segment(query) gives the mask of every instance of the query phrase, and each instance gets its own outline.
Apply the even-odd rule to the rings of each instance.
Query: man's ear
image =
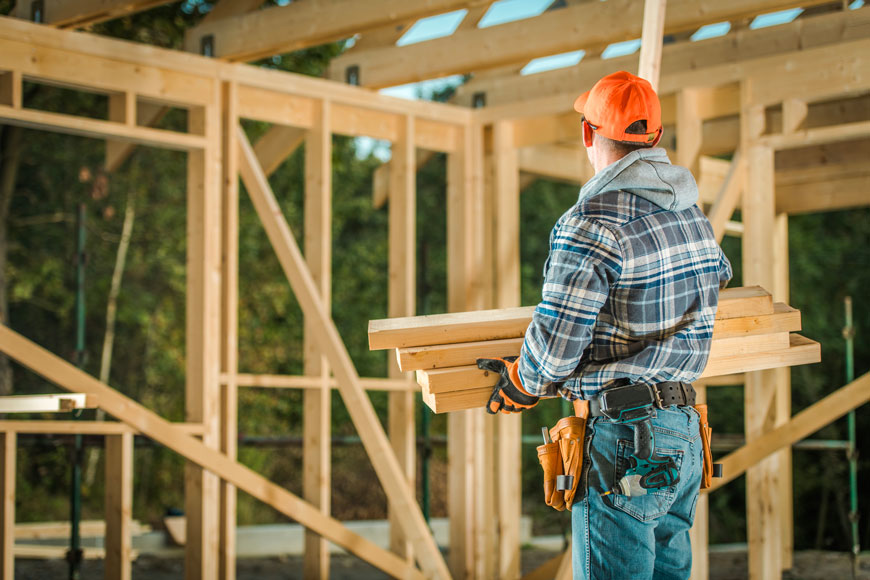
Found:
[[[592,147],[593,141],[593,132],[592,128],[585,119],[582,122],[583,142],[586,148]]]

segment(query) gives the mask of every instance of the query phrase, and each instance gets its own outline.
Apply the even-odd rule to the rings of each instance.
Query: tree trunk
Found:
[[[104,383],[108,384],[110,375],[116,321],[117,303],[135,218],[135,207],[136,193],[134,189],[128,193],[124,220],[107,302],[106,317],[106,326],[101,357],[99,380]],[[87,455],[84,481],[86,487],[90,487],[95,477],[98,458],[97,449],[90,449]],[[97,420],[104,420],[105,412],[100,408],[96,415]]]
[[[9,319],[6,271],[8,243],[8,219],[11,200],[14,193],[20,158],[22,129],[14,126],[0,126],[0,323],[8,325]],[[12,393],[13,389],[12,367],[7,356],[0,354],[0,395],[7,395]]]

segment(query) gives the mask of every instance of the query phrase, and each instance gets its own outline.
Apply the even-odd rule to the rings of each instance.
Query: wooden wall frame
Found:
[[[447,153],[448,309],[455,311],[519,305],[519,199],[522,171],[585,181],[590,169],[570,167],[581,152],[568,92],[473,110],[458,106],[398,100],[350,86],[0,18],[0,122],[108,140],[112,165],[121,164],[132,146],[144,144],[188,153],[188,226],[191,263],[188,297],[187,425],[172,425],[8,329],[0,326],[0,349],[68,390],[97,395],[97,404],[126,425],[103,425],[114,455],[123,458],[134,430],[162,443],[187,458],[188,543],[186,557],[188,578],[234,578],[235,488],[240,488],[309,527],[306,573],[328,575],[324,537],[396,577],[518,578],[519,574],[519,509],[517,481],[520,420],[494,420],[481,410],[449,417],[451,552],[446,563],[427,528],[413,494],[413,423],[398,418],[411,415],[413,382],[393,368],[389,378],[359,378],[329,315],[330,143],[333,134],[374,137],[392,142],[394,158],[387,180],[390,200],[390,316],[413,314],[414,228],[414,178],[420,150]],[[816,184],[830,179],[839,169],[797,163],[834,143],[858,143],[858,151],[870,150],[870,124],[860,97],[870,91],[870,40],[849,26],[837,34],[808,29],[770,31],[771,39],[787,34],[824,39],[812,47],[694,68],[667,67],[668,46],[660,81],[666,123],[676,126],[678,159],[717,176],[709,212],[720,237],[742,197],[745,245],[777,251],[748,251],[744,257],[748,280],[769,286],[779,301],[787,296],[787,213],[870,205],[866,192],[870,174],[844,152],[840,166],[850,167],[848,194],[810,203],[801,197],[801,182],[811,171]],[[389,499],[394,530],[389,552],[353,534],[328,515],[328,445],[306,445],[306,500],[300,499],[235,462],[239,387],[305,388],[306,433],[322,441],[328,438],[329,398],[333,387],[342,393]],[[304,376],[249,375],[238,369],[238,178],[242,178],[306,316],[306,367]],[[763,482],[771,461],[788,462],[787,451],[756,465],[773,445],[792,438],[787,375],[773,371],[769,377],[748,374],[746,396],[775,403],[774,425],[748,414],[747,452],[733,460],[750,469],[750,558],[753,575],[778,574],[790,557],[788,510],[776,506],[772,518],[758,515],[792,490],[783,478],[775,489]],[[307,141],[305,262],[274,199],[267,177],[302,141]],[[24,79],[110,95],[110,114],[103,121],[28,109],[20,96]],[[4,493],[14,492],[15,433],[45,428],[0,421],[0,480]],[[187,133],[150,127],[168,106],[187,108],[191,122]],[[364,390],[390,390],[390,440],[383,431]],[[252,146],[238,124],[242,118],[274,123],[268,135]],[[123,578],[126,541],[111,546],[113,569]],[[0,513],[3,527],[14,523],[14,506],[5,494]],[[124,512],[129,488],[112,489],[111,504]],[[0,542],[0,569],[11,575],[11,547]],[[474,489],[495,489],[499,500],[474,501]],[[712,162],[704,155],[739,152],[732,162]],[[81,433],[95,426],[69,426]],[[840,15],[817,16],[833,23]],[[772,527],[786,530],[777,540]],[[116,467],[124,477],[125,459]],[[125,519],[112,519],[123,530]],[[681,46],[680,59],[691,53]]]

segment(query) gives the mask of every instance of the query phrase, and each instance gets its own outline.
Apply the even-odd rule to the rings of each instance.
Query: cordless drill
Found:
[[[617,494],[632,497],[646,495],[648,491],[674,485],[679,482],[679,471],[673,457],[659,455],[654,451],[655,447],[654,434],[650,420],[655,412],[655,397],[650,387],[639,384],[613,388],[604,391],[600,397],[600,412],[615,422],[632,425],[634,434],[634,452],[629,458],[629,467],[624,476],[609,490],[601,495]]]

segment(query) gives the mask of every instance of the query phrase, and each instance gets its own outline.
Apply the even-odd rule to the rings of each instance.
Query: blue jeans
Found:
[[[592,417],[587,424],[583,472],[580,484],[586,491],[585,498],[572,504],[572,550],[573,578],[578,579],[603,580],[650,579],[688,579],[691,571],[691,554],[689,534],[694,518],[702,471],[702,443],[700,439],[698,414],[692,407],[672,407],[659,411],[652,420],[656,453],[674,457],[680,472],[680,480],[676,485],[649,492],[645,496],[631,497],[616,495],[601,496],[627,471],[629,457],[633,451],[633,429],[628,425],[614,423],[605,417]]]

